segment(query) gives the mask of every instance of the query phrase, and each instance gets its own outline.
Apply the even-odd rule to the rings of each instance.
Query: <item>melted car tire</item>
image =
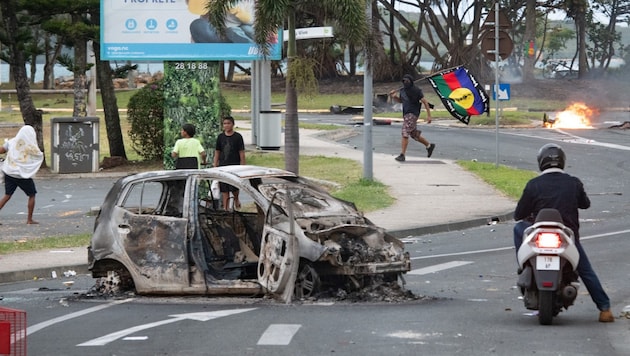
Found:
[[[103,277],[103,285],[106,293],[111,294],[118,294],[126,292],[135,290],[135,286],[133,280],[131,276],[127,270],[123,268],[116,268],[118,269],[108,270],[107,273],[107,277]]]
[[[321,281],[317,272],[313,266],[309,261],[301,260],[299,269],[295,284],[294,295],[296,299],[300,299],[314,297],[320,290],[321,285]]]

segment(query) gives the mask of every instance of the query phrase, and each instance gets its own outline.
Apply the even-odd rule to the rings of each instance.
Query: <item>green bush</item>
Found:
[[[163,80],[159,80],[145,86],[130,98],[128,106],[128,118],[130,125],[129,137],[132,143],[132,149],[145,160],[161,160],[164,149],[164,101]]]
[[[150,84],[141,89],[130,98],[128,106],[128,118],[131,127],[129,132],[132,148],[145,160],[162,160],[166,169],[174,169],[174,162],[170,154],[174,144],[180,137],[181,126],[186,123],[193,124],[196,128],[196,136],[208,152],[209,161],[211,162],[217,135],[222,131],[221,118],[230,114],[231,108],[221,93],[219,79],[219,64],[212,62],[165,62],[165,78]]]

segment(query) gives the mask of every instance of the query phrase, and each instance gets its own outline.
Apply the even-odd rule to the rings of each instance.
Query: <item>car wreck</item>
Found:
[[[88,266],[94,278],[98,278],[111,288],[134,290],[137,294],[192,295],[269,294],[287,303],[293,299],[314,298],[325,288],[332,286],[349,290],[362,288],[376,280],[395,282],[410,269],[410,259],[402,242],[371,222],[360,213],[353,204],[333,197],[318,185],[305,178],[283,170],[263,167],[238,165],[212,168],[145,172],[121,178],[110,189],[96,218],[93,235],[88,250]],[[226,209],[220,206],[220,198],[212,187],[214,182],[221,182],[240,188],[241,209]]]

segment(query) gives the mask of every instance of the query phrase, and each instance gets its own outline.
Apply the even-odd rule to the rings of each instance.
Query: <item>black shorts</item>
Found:
[[[219,182],[220,191],[223,192],[232,192],[239,191],[239,189],[229,184],[221,182]]]
[[[34,182],[32,178],[22,179],[24,178],[17,178],[4,174],[5,188],[5,195],[12,195],[15,191],[19,187],[28,197],[35,196],[37,192],[35,186]]]

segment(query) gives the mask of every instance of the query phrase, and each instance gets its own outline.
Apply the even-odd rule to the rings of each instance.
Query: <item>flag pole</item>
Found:
[[[444,69],[443,69],[439,71],[435,72],[420,78],[413,81],[414,84],[419,81],[423,80],[427,80],[429,77],[437,75],[462,66],[463,65],[459,65]],[[397,90],[403,89],[405,87],[399,87]]]

